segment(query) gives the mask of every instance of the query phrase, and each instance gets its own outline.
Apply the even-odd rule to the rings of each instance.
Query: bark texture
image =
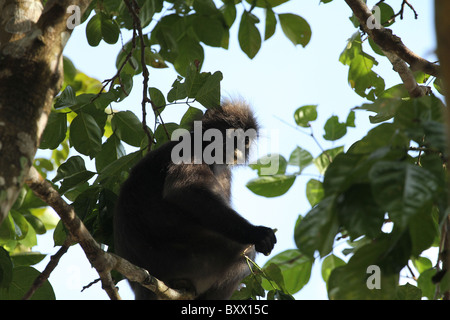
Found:
[[[447,128],[447,154],[450,154],[449,142],[450,140],[450,113],[448,109],[450,102],[449,93],[450,95],[450,19],[447,17],[450,12],[450,1],[446,0],[435,0],[435,18],[437,42],[438,46],[437,51],[441,67],[441,73],[443,86],[446,96],[447,112],[446,116]],[[446,272],[450,272],[450,214],[442,227],[440,258],[442,262],[442,269]],[[444,292],[444,300],[450,300],[450,291]]]
[[[78,6],[80,14],[84,12],[90,2],[86,0],[65,0],[55,1],[49,0],[44,8],[39,0],[0,0],[0,224],[6,216],[16,199],[31,166],[43,131],[50,113],[53,99],[60,90],[63,78],[62,54],[64,47],[72,31],[67,22],[74,13],[67,8],[71,5]]]

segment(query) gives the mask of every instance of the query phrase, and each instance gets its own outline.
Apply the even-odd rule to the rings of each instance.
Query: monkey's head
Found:
[[[222,135],[224,143],[224,160],[228,164],[243,164],[247,162],[250,147],[257,138],[259,127],[253,112],[247,103],[240,101],[227,101],[222,102],[221,108],[208,109],[205,113],[202,119],[202,127],[204,132],[210,129],[215,129],[220,131]]]

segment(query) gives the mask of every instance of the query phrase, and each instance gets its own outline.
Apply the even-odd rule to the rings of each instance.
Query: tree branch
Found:
[[[79,219],[71,206],[67,204],[49,182],[42,178],[36,169],[32,167],[26,180],[27,185],[32,189],[35,194],[53,208],[57,213],[68,230],[73,241],[78,242],[84,251],[89,261],[99,274],[103,288],[111,299],[120,299],[120,297],[111,276],[111,271],[116,270],[131,281],[139,283],[156,294],[159,299],[176,300],[193,299],[193,294],[189,292],[180,291],[169,288],[163,282],[152,276],[145,270],[132,264],[126,260],[114,254],[103,251],[100,246],[91,235],[81,220]]]
[[[393,68],[399,75],[404,85],[410,96],[414,98],[423,96],[428,94],[431,92],[431,88],[426,86],[420,86],[417,82],[412,71],[408,67],[405,62],[396,55],[390,52],[382,50],[383,52],[393,66]]]
[[[432,63],[416,54],[403,44],[400,38],[393,34],[391,30],[380,26],[376,28],[369,28],[367,23],[373,16],[372,12],[362,0],[345,0],[348,5],[352,10],[354,14],[358,19],[361,25],[362,30],[370,36],[374,41],[384,52],[388,52],[397,56],[410,65],[412,71],[420,70],[435,77],[439,77],[440,73],[440,69],[438,65]]]

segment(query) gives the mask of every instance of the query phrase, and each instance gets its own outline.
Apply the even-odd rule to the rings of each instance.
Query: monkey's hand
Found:
[[[253,237],[253,242],[255,246],[256,251],[260,252],[267,256],[268,255],[269,255],[277,241],[273,229],[262,226],[257,226],[259,227],[255,227]]]

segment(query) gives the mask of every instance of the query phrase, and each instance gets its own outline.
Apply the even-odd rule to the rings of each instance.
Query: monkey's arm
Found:
[[[232,209],[223,195],[223,190],[218,182],[207,166],[201,165],[188,165],[186,166],[179,166],[167,175],[163,196],[164,200],[179,207],[200,225],[208,229],[221,234],[235,241],[245,244],[254,244],[257,251],[267,254],[272,250],[276,240],[273,230],[262,226],[254,226]]]

